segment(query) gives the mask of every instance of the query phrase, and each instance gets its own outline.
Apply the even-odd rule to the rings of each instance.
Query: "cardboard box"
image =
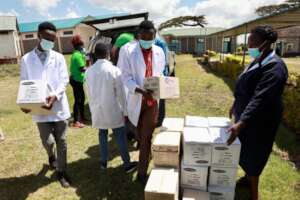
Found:
[[[145,200],[178,200],[179,188],[179,178],[178,171],[174,169],[162,168],[155,168],[157,169],[153,169],[148,180],[147,184],[145,188]]]
[[[185,126],[188,127],[198,127],[207,128],[209,127],[208,120],[206,117],[190,116],[186,116],[185,119]]]
[[[19,89],[16,103],[22,108],[29,109],[31,110],[30,114],[37,115],[49,115],[54,114],[53,111],[42,108],[46,103],[46,99],[49,94],[51,90],[47,84],[44,81],[40,80],[23,80],[25,81],[21,81],[19,85]]]
[[[210,200],[210,196],[208,192],[201,191],[197,190],[188,189],[184,189],[183,196],[182,200]]]
[[[234,143],[229,146],[227,145],[227,141],[230,135],[231,134],[227,133],[227,129],[225,128],[209,128],[209,130],[212,140],[213,143],[212,148],[212,166],[234,167],[237,167],[239,163],[241,144],[238,138],[234,141]]]
[[[144,88],[147,89],[149,89],[153,91],[153,97],[156,99],[171,99],[178,98],[180,97],[179,80],[178,78],[174,77],[165,77],[161,76],[163,77],[151,77],[145,78],[144,84]]]
[[[209,186],[228,187],[235,188],[236,182],[237,172],[238,168],[233,168],[211,167],[210,170],[209,182]]]
[[[183,161],[185,165],[204,166],[210,166],[211,162],[212,147],[211,142],[211,138],[210,136],[207,128],[199,128],[185,127],[183,133]]]
[[[232,124],[230,119],[229,118],[221,117],[208,117],[209,127],[221,127],[226,128],[228,127]]]
[[[171,131],[182,132],[184,128],[184,119],[182,118],[165,118],[162,125],[161,131]]]
[[[208,190],[210,193],[210,199],[213,200],[234,200],[235,193],[235,189],[233,188],[227,188],[217,187],[213,187],[209,186],[208,189]]]
[[[180,132],[162,132],[157,135],[154,140],[152,147],[153,161],[155,166],[168,167],[172,167],[179,168],[179,163],[180,159],[179,156],[180,152],[181,134]]]
[[[185,165],[182,161],[181,166],[181,187],[190,189],[194,189],[198,190],[207,191],[207,185],[208,171],[208,167],[200,166],[195,166]]]

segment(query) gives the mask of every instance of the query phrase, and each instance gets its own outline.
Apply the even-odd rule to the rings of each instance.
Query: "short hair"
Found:
[[[139,32],[152,32],[150,31],[156,32],[155,26],[154,26],[153,22],[148,20],[145,20],[141,22],[139,26]]]
[[[50,30],[56,32],[57,30],[54,24],[50,22],[46,21],[47,22],[43,22],[39,24],[38,28],[38,32],[40,32],[44,30]]]
[[[257,35],[263,40],[269,41],[270,43],[274,43],[276,42],[278,38],[278,34],[276,30],[274,30],[274,28],[272,26],[268,25],[260,25],[258,26],[257,26],[253,29],[251,31],[252,34],[256,34]]]
[[[107,57],[108,49],[107,45],[103,43],[97,43],[95,47],[95,51],[94,52],[96,57],[103,57],[101,58],[105,57],[105,58]]]
[[[80,35],[76,35],[72,38],[71,42],[74,47],[78,46],[82,46],[84,44]]]

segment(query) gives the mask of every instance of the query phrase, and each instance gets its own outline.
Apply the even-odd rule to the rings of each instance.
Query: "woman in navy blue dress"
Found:
[[[276,42],[277,38],[277,32],[270,26],[266,25],[264,26],[258,26],[252,30],[248,40],[249,55],[255,59],[244,71],[239,77],[234,93],[235,101],[230,111],[230,115],[235,117],[235,123],[228,131],[232,134],[228,140],[229,145],[234,141],[237,136],[240,140],[242,145],[240,159],[240,165],[247,175],[242,179],[244,183],[249,183],[251,190],[251,200],[258,200],[258,189],[259,177],[263,170],[269,158],[275,138],[275,136],[281,121],[283,109],[282,100],[282,96],[288,76],[288,72],[285,64],[281,58],[276,55],[275,51],[271,48],[272,44]]]

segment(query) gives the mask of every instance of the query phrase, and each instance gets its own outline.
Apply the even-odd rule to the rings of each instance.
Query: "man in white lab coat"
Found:
[[[121,48],[119,56],[118,65],[122,72],[122,80],[124,84],[128,89],[127,100],[127,105],[128,117],[132,125],[136,127],[136,136],[139,143],[140,152],[139,157],[138,176],[138,180],[143,183],[146,183],[147,179],[147,172],[149,161],[152,135],[156,125],[158,113],[158,105],[157,100],[153,99],[152,92],[143,88],[144,81],[146,77],[157,76],[162,76],[165,65],[165,56],[163,50],[159,47],[154,45],[156,31],[152,22],[145,20],[139,26],[139,30],[140,38],[138,42],[133,43],[125,48]]]
[[[95,55],[97,60],[86,72],[86,82],[88,90],[89,105],[92,116],[92,126],[99,129],[100,157],[100,165],[101,169],[107,169],[108,153],[108,146],[107,141],[108,129],[112,129],[117,142],[122,159],[124,163],[124,168],[127,173],[131,172],[137,168],[137,162],[130,162],[130,157],[128,152],[126,132],[124,127],[126,112],[126,97],[123,85],[121,79],[121,70],[115,66],[110,62],[107,59],[109,52],[107,46],[101,43],[98,43],[95,48]]]
[[[69,79],[66,62],[63,55],[53,50],[56,37],[56,28],[51,22],[44,22],[39,25],[38,30],[39,43],[37,47],[22,57],[20,68],[21,74],[20,73],[21,80],[43,80],[52,90],[47,99],[47,104],[42,108],[52,110],[54,114],[48,115],[32,115],[33,121],[37,123],[43,145],[47,152],[49,160],[50,169],[57,169],[57,175],[59,181],[63,187],[70,187],[70,179],[66,172],[67,158],[67,154],[66,131],[68,126],[68,122],[67,120],[70,116],[69,106],[66,94],[65,92],[68,84]],[[23,112],[30,113],[31,111],[26,109],[22,109]],[[57,153],[53,150],[56,142]]]

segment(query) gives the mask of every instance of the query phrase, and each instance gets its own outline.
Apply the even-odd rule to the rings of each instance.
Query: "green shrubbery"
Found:
[[[284,92],[284,104],[285,108],[283,118],[285,123],[298,134],[300,134],[300,74],[293,72],[289,74],[289,78],[288,83]],[[226,55],[223,61],[210,62],[211,69],[215,71],[234,80],[236,80],[239,75],[244,69],[241,58],[228,54],[230,55]]]

